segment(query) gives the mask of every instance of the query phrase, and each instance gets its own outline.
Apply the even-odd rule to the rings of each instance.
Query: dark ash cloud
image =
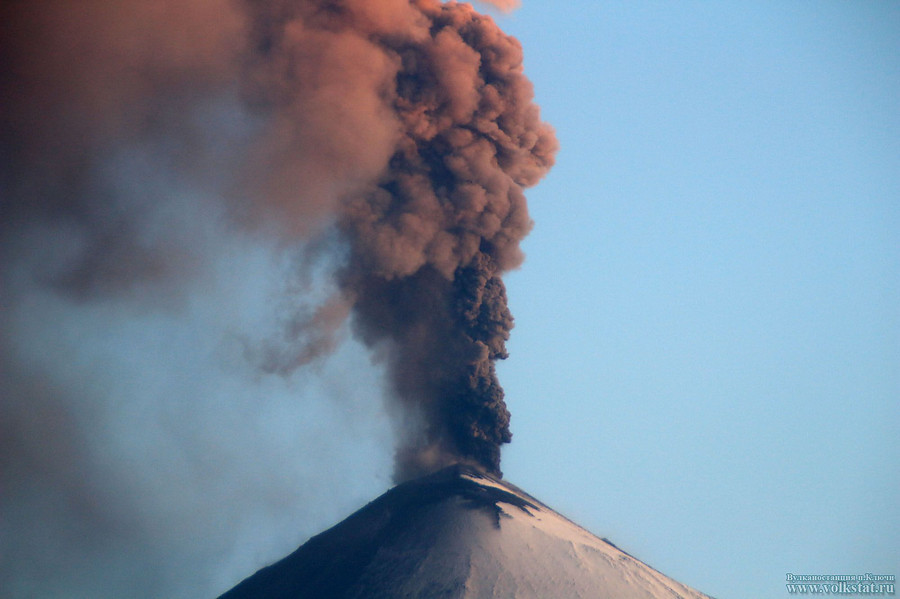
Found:
[[[4,514],[9,514],[1,548],[7,586],[25,595],[48,565],[35,556],[64,554],[84,540],[84,561],[112,560],[111,545],[129,541],[153,573],[168,567],[178,525],[153,533],[153,517],[179,522],[164,489],[186,486],[226,498],[240,477],[259,477],[223,438],[251,441],[265,425],[266,393],[319,370],[349,332],[366,345],[386,371],[388,406],[396,421],[395,479],[402,480],[460,460],[499,474],[500,447],[510,440],[509,415],[495,370],[513,324],[501,276],[522,261],[519,243],[532,227],[522,191],[548,172],[557,146],[552,130],[540,120],[517,41],[467,5],[426,0],[203,0],[188,3],[49,0],[41,3],[5,2],[0,11],[0,306],[0,439]],[[298,400],[297,438],[286,445],[297,449],[295,475],[315,478],[324,456],[365,428],[373,439],[381,435],[351,414],[373,410],[347,400],[334,409]],[[141,577],[124,557],[120,583],[74,582],[97,596],[113,596]],[[310,424],[325,411],[345,435],[318,436]],[[195,527],[214,542],[228,536],[211,533],[222,519],[205,517]],[[194,468],[208,468],[210,459],[218,464],[197,486],[185,483]],[[286,483],[265,479],[262,497],[283,496]],[[60,575],[61,589],[90,569],[74,567]],[[146,476],[133,474],[142,451],[148,455]],[[339,395],[373,396],[345,382]],[[266,462],[280,451],[269,446],[256,454]],[[226,474],[225,456],[237,459],[233,477]],[[25,540],[23,532],[42,520],[46,525]],[[196,510],[196,502],[179,500],[172,505]],[[168,467],[178,473],[174,482],[162,475]],[[143,428],[137,411],[154,422]]]

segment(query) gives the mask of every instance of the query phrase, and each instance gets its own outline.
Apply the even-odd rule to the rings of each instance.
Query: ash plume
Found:
[[[550,169],[557,145],[551,128],[542,122],[523,71],[521,45],[468,5],[425,0],[255,0],[27,2],[14,0],[0,5],[0,300],[0,405],[3,434],[2,486],[55,487],[84,513],[99,514],[90,497],[116,495],[98,482],[105,476],[97,427],[116,428],[115,410],[128,402],[134,365],[180,382],[191,378],[177,352],[86,351],[109,333],[111,346],[125,345],[141,323],[154,322],[163,336],[194,328],[198,368],[236,372],[235,359],[267,376],[291,377],[301,366],[320,363],[349,329],[387,370],[389,410],[398,421],[395,478],[399,481],[460,460],[499,474],[500,446],[510,440],[509,415],[495,370],[513,324],[501,275],[522,262],[519,244],[531,227],[523,192]],[[221,282],[241,279],[285,293],[263,327],[224,308],[237,292]],[[213,403],[193,396],[211,390],[197,383],[171,383],[166,392],[201,426]],[[295,253],[287,283],[270,285],[254,260],[259,247],[275,256]],[[40,473],[30,473],[15,456],[40,456]],[[41,436],[59,430],[58,452],[41,447]],[[123,524],[104,519],[103,534],[116,535]],[[498,0],[490,4],[506,10],[517,3]],[[238,351],[227,351],[229,338],[239,338]]]
[[[351,250],[340,278],[342,289],[352,299],[358,332],[368,345],[386,345],[387,361],[398,399],[422,418],[424,427],[398,455],[398,477],[402,479],[462,458],[499,474],[500,445],[510,440],[509,416],[495,371],[494,361],[506,357],[505,343],[513,324],[500,274],[522,261],[518,244],[531,227],[522,188],[536,183],[551,165],[556,142],[549,128],[540,122],[531,87],[522,72],[522,53],[518,42],[502,33],[491,20],[476,13],[466,5],[418,3],[416,19],[424,19],[428,31],[400,38],[380,32],[379,49],[393,60],[392,86],[387,93],[399,130],[387,167],[368,188],[348,198],[336,218]]]

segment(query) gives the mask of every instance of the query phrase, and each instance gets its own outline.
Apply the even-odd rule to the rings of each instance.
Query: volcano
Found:
[[[701,593],[662,574],[608,542],[588,532],[513,485],[468,466],[456,465],[396,486],[332,528],[310,539],[294,552],[273,565],[263,568],[220,597],[224,599],[333,599],[416,598],[469,599],[482,598],[555,599],[583,598],[598,599],[711,599]]]

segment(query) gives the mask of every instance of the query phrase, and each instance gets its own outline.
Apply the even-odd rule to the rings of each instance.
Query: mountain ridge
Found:
[[[218,599],[322,599],[403,598],[479,599],[498,598],[541,599],[549,598],[634,599],[707,599],[711,598],[663,575],[606,540],[595,536],[512,484],[465,465],[454,465],[433,474],[395,486],[333,527],[313,537],[288,556],[248,577]]]

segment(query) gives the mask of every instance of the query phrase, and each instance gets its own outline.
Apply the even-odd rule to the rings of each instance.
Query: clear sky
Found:
[[[900,572],[900,223],[900,4],[887,2],[553,2],[526,0],[517,12],[498,21],[521,40],[543,116],[556,127],[561,145],[556,167],[528,197],[536,228],[525,243],[526,265],[506,279],[516,324],[501,374],[513,415],[514,442],[504,455],[505,476],[600,535],[610,539],[663,572],[719,598],[785,597],[784,573]]]
[[[512,14],[489,9],[503,29],[519,38],[543,118],[555,127],[561,147],[548,178],[526,192],[535,227],[523,244],[527,260],[505,279],[515,326],[499,374],[512,416],[513,442],[502,451],[507,480],[667,575],[720,599],[785,598],[785,574],[900,574],[900,3],[884,1],[639,2],[525,0]],[[248,163],[247,144],[269,130],[241,102],[217,59],[233,40],[230,20],[208,19],[208,12],[231,3],[124,3],[46,4],[48,20],[0,31],[25,47],[23,73],[40,66],[31,88],[48,95],[33,103],[6,69],[0,75],[0,91],[12,91],[19,137],[0,144],[0,152],[34,146],[43,153],[16,152],[0,192],[26,220],[0,223],[0,589],[12,598],[211,599],[390,488],[396,424],[384,407],[384,377],[374,357],[341,328],[344,341],[331,356],[294,369],[304,349],[317,345],[314,308],[329,297],[328,258],[269,235],[265,218],[247,225],[216,187]],[[330,156],[300,134],[302,176],[314,181]],[[359,76],[359,60],[340,63]],[[353,129],[352,147],[369,138]]]

